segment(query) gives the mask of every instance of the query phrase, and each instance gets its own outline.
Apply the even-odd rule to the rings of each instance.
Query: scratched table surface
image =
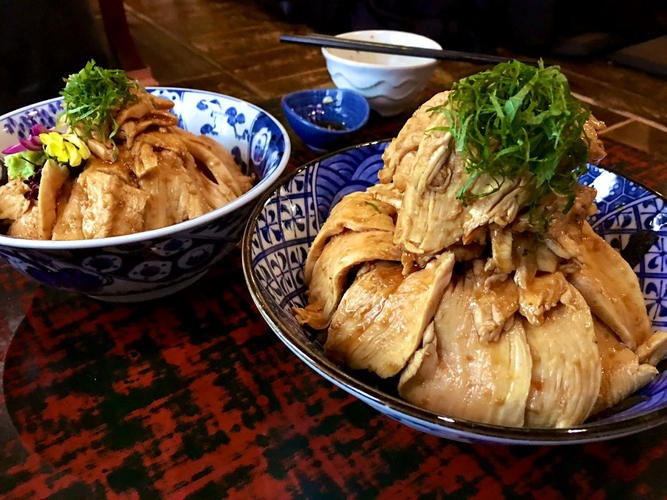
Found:
[[[297,498],[320,499],[441,499],[531,498],[540,499],[667,499],[667,428],[662,427],[617,440],[576,446],[534,447],[464,444],[427,435],[386,418],[316,374],[296,358],[269,329],[252,302],[240,267],[240,251],[236,251],[190,288],[158,301],[123,305],[111,304],[37,285],[0,262],[0,499],[148,499]],[[610,141],[604,165],[663,193],[667,192],[667,163]],[[406,117],[387,120],[375,115],[353,143],[393,137]],[[290,169],[317,157],[294,136]],[[262,105],[283,120],[277,100]]]

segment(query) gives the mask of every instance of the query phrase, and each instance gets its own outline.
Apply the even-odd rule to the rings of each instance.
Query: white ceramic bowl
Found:
[[[167,227],[124,236],[76,241],[39,241],[0,236],[0,255],[14,268],[46,286],[84,294],[107,301],[131,302],[162,297],[184,288],[203,276],[208,269],[236,247],[256,200],[271,187],[284,171],[290,156],[290,140],[284,127],[271,115],[254,105],[236,98],[209,92],[176,88],[156,87],[147,90],[175,102],[173,112],[179,117],[179,126],[194,133],[212,137],[228,149],[243,169],[254,172],[259,180],[252,189],[229,204],[196,218]],[[56,114],[60,111],[61,98],[56,98],[25,107],[0,116],[0,150],[18,142],[19,137],[26,138],[33,124],[54,127]]]
[[[328,48],[322,49],[330,76],[337,87],[355,90],[367,99],[371,108],[383,116],[392,116],[400,113],[411,107],[417,108],[416,99],[428,83],[437,65],[437,61],[432,59]],[[434,49],[442,49],[438,43],[426,37],[414,33],[386,30],[364,30],[335,35],[341,38]]]

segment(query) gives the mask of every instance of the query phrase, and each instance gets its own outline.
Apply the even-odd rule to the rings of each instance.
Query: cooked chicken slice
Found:
[[[178,118],[168,111],[159,110],[155,110],[144,116],[138,121],[131,120],[127,121],[120,126],[116,137],[120,139],[125,139],[127,148],[132,148],[135,137],[151,127],[175,127],[178,123]]]
[[[638,346],[636,352],[640,362],[650,364],[654,366],[658,364],[667,354],[667,331],[655,331],[645,342]]]
[[[17,219],[30,208],[30,202],[24,195],[29,191],[29,187],[20,179],[12,179],[0,187],[0,220],[6,220],[13,221]]]
[[[148,93],[154,108],[158,110],[169,110],[173,108],[175,104],[171,99],[163,98],[151,93]]]
[[[320,229],[311,246],[304,267],[304,278],[306,284],[310,283],[314,266],[328,240],[332,237],[346,230],[358,232],[370,230],[390,231],[393,235],[395,210],[391,205],[377,200],[370,194],[366,192],[355,192],[344,196],[333,208],[329,216]]]
[[[99,159],[92,159],[86,168],[77,178],[68,201],[57,221],[53,233],[53,239],[91,239],[135,233],[143,230],[144,210],[148,195],[130,183],[131,179],[127,170],[122,163],[107,164]]]
[[[57,202],[61,188],[70,175],[67,167],[52,160],[47,160],[41,171],[41,178],[37,200],[30,204],[23,195],[18,196],[23,189],[15,189],[13,181],[11,188],[5,191],[6,196],[12,195],[21,209],[25,205],[24,201],[28,203],[28,208],[15,218],[9,228],[7,234],[12,237],[28,239],[50,240],[56,219]],[[13,213],[6,214],[11,215],[18,214],[18,210]]]
[[[548,221],[546,233],[544,237],[545,244],[557,255],[565,259],[572,259],[579,255],[583,227],[588,217],[596,213],[597,209],[594,203],[596,190],[588,186],[579,185],[575,186],[575,196],[572,207],[565,213],[565,209],[569,201],[566,197],[546,196],[539,207],[544,211],[545,221]]]
[[[532,376],[530,392],[527,403],[525,425],[529,427],[542,428],[566,428],[583,422],[589,415],[596,401],[599,392],[601,379],[601,362],[596,340],[591,312],[582,296],[572,285],[568,285],[568,290],[561,298],[561,303],[546,314],[543,323],[537,327],[527,321],[523,322],[532,359]]]
[[[115,148],[113,144],[109,143],[104,143],[92,137],[86,140],[87,146],[93,155],[98,158],[106,162],[112,163],[116,161],[118,153],[117,148]]]
[[[597,165],[606,155],[603,142],[598,138],[598,131],[603,131],[606,127],[605,123],[597,119],[591,114],[589,118],[584,125],[584,134],[589,144],[589,150],[588,161],[593,164]]]
[[[429,263],[425,268],[403,278],[401,266],[396,264],[378,264],[369,271],[359,275],[345,293],[332,319],[324,349],[326,355],[353,369],[367,369],[384,378],[396,375],[420,345],[424,331],[433,318],[444,289],[449,284],[455,260],[453,254],[445,253]]]
[[[650,364],[640,364],[638,356],[624,345],[620,341],[606,325],[597,318],[593,316],[595,332],[601,361],[601,381],[599,393],[595,404],[592,413],[596,413],[617,404],[648,383],[658,374],[657,369]]]
[[[489,229],[491,244],[493,265],[502,273],[509,273],[515,269],[513,255],[513,238],[512,231],[508,228],[504,228],[492,223],[489,225]]]
[[[469,194],[476,196],[484,195],[467,201],[466,214],[463,225],[463,241],[467,242],[471,234],[478,228],[491,223],[504,227],[511,223],[530,198],[533,186],[529,176],[519,176],[514,180],[505,179],[501,186],[493,194],[488,194],[490,188],[495,189],[497,182],[495,178],[482,174],[473,184]]]
[[[629,264],[602,238],[594,232],[587,222],[582,225],[582,236],[577,259],[580,264],[580,269],[567,277],[585,298],[592,312],[611,328],[627,347],[634,350],[651,336],[651,324],[647,314],[643,295],[636,276]]]
[[[531,280],[525,284],[525,287],[519,287],[519,310],[522,316],[528,320],[533,325],[538,326],[542,324],[544,320],[544,314],[557,305],[560,301],[563,294],[567,292],[569,288],[568,283],[562,273],[558,272],[551,274],[544,274],[536,276]]]
[[[504,332],[496,342],[483,342],[474,330],[472,304],[477,280],[469,273],[454,284],[454,278],[444,293],[433,322],[424,335],[424,347],[416,352],[401,375],[398,387],[400,396],[416,405],[444,415],[478,422],[516,427],[523,426],[527,398],[530,386],[532,362],[521,321],[508,321]]]
[[[173,151],[184,156],[188,154],[188,148],[179,134],[164,133],[157,131],[149,131],[141,134],[136,140],[131,150],[132,156],[136,155],[136,151],[145,143],[157,149],[165,149]]]
[[[150,146],[144,145],[153,154],[148,154],[149,159],[155,156],[156,166],[139,178],[139,186],[147,196],[144,214],[144,230],[160,228],[194,218],[208,212],[219,205],[213,206],[206,201],[201,184],[204,180],[189,172],[185,167],[184,158],[170,150],[162,150],[156,153]],[[229,202],[235,197],[230,193],[228,198],[222,199],[222,204]],[[135,164],[141,164],[141,156],[136,159]]]
[[[139,180],[148,174],[158,169],[158,165],[159,161],[157,152],[149,143],[142,142],[132,149],[133,161],[128,161],[128,166]]]
[[[393,183],[389,184],[381,184],[381,183],[367,188],[366,192],[372,195],[377,200],[388,204],[394,207],[395,210],[400,210],[402,205],[402,199],[403,193],[397,189]]]
[[[503,227],[509,224],[528,200],[530,184],[527,177],[520,177],[514,180],[507,179],[499,187],[496,180],[482,173],[472,184],[467,192],[471,197],[464,202],[458,196],[470,180],[464,168],[464,161],[455,148],[451,133],[441,130],[448,125],[444,113],[433,113],[428,125],[429,131],[421,140],[402,200],[402,205],[396,223],[396,243],[408,253],[415,256],[415,260],[434,255],[454,244],[470,242],[477,229],[493,222]],[[408,259],[404,259],[404,265],[409,264]]]
[[[99,238],[137,233],[143,230],[144,210],[148,195],[139,189],[123,182],[116,176],[108,174],[104,172],[87,169],[77,179],[87,194],[87,205],[82,217],[82,231],[85,239]]]
[[[38,226],[39,239],[48,240],[52,239],[52,232],[56,221],[57,213],[57,202],[61,188],[69,177],[69,171],[68,167],[49,159],[47,160],[42,169],[42,175],[40,183],[37,205],[39,213],[39,228]]]
[[[218,184],[224,184],[231,188],[237,197],[248,191],[252,186],[252,179],[248,176],[242,174],[239,167],[234,161],[230,154],[222,158],[212,151],[208,145],[200,140],[194,140],[180,133],[181,136],[191,155],[207,169],[210,171]]]
[[[318,330],[324,329],[329,325],[331,317],[339,303],[347,284],[348,275],[353,268],[363,263],[380,260],[391,261],[399,261],[401,257],[401,252],[393,243],[393,236],[391,232],[374,230],[361,232],[346,232],[333,237],[326,245],[315,265],[308,291],[309,305],[305,308],[295,308],[294,312],[300,324],[306,324]]]
[[[383,154],[384,166],[379,172],[378,176],[382,184],[393,183],[398,192],[403,192],[406,188],[415,159],[419,145],[424,138],[430,122],[432,113],[431,108],[442,105],[446,102],[449,92],[445,91],[437,94],[420,106],[406,122],[397,135],[386,148]]]
[[[220,159],[227,168],[229,172],[236,180],[244,191],[244,192],[252,188],[253,176],[244,174],[229,151],[211,137],[202,135],[196,135],[190,132],[180,128],[171,128],[170,132],[178,134],[185,138],[190,140],[206,149],[216,157]]]
[[[186,155],[184,164],[187,171],[193,181],[193,184],[197,186],[201,194],[209,205],[215,209],[220,207],[232,201],[237,198],[231,187],[225,184],[220,184],[201,174],[192,155]]]
[[[144,93],[136,94],[137,98],[133,104],[123,108],[115,117],[115,120],[119,127],[129,120],[136,120],[146,115],[155,109],[155,108],[149,94]]]
[[[172,109],[175,106],[173,101],[159,97],[149,93],[141,92],[135,94],[137,98],[135,102],[119,111],[115,117],[116,123],[121,127],[129,120],[140,120],[153,113],[157,116],[162,114],[162,112]]]
[[[538,271],[549,273],[554,273],[557,271],[560,258],[543,243],[539,243],[536,247],[535,255],[536,261],[536,266]]]
[[[471,299],[471,308],[473,316],[474,327],[483,343],[497,341],[504,329],[507,322],[513,318],[514,314],[519,308],[519,288],[506,274],[489,272],[484,269],[484,260],[474,260],[472,271],[468,275],[468,279],[472,280],[473,293]]]
[[[10,226],[7,231],[7,235],[12,237],[26,239],[40,239],[40,219],[39,210],[36,204],[31,204],[27,211],[20,215]]]
[[[52,240],[74,240],[85,239],[82,228],[83,214],[87,205],[87,197],[83,188],[79,182],[73,182],[71,189],[71,193],[68,199],[64,203],[59,199],[59,211],[53,231],[52,236]]]

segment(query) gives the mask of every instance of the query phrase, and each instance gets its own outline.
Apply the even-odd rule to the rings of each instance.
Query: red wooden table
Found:
[[[326,499],[382,498],[395,499],[485,498],[586,499],[667,499],[667,428],[659,428],[618,440],[577,446],[541,447],[498,446],[462,444],[420,433],[383,416],[315,374],[280,343],[261,318],[246,289],[238,250],[193,286],[168,298],[139,304],[116,305],[42,287],[0,263],[0,353],[0,497],[8,499],[144,499],[299,498]],[[653,188],[667,193],[667,164],[626,147],[609,143],[605,167],[627,174]],[[386,138],[397,131],[403,117],[390,122],[375,115],[357,140]],[[294,137],[292,167],[316,157]],[[278,102],[265,103],[268,110],[279,116]]]

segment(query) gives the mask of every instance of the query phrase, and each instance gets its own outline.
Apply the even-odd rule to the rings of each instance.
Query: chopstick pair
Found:
[[[380,53],[443,60],[452,60],[479,63],[495,63],[507,62],[515,59],[528,64],[536,64],[538,61],[518,58],[497,56],[496,55],[417,47],[397,45],[382,43],[347,39],[334,36],[317,34],[308,35],[280,35],[280,41],[284,42],[332,48]]]

